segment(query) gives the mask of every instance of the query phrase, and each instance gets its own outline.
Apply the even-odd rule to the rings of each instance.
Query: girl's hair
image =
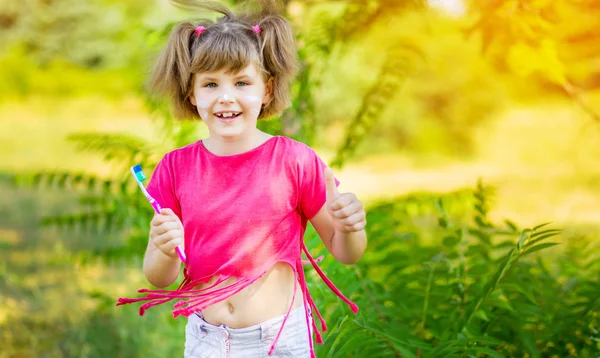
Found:
[[[171,0],[175,5],[186,9],[217,12],[223,15],[215,21],[204,19],[194,23],[186,21],[178,24],[174,27],[150,77],[149,86],[151,92],[167,96],[172,102],[174,115],[176,119],[200,118],[196,108],[190,103],[193,87],[193,75],[200,72],[222,70],[233,73],[240,71],[253,62],[264,75],[265,84],[271,77],[273,81],[273,96],[271,101],[263,107],[259,115],[259,119],[281,114],[291,104],[290,95],[290,86],[298,70],[297,52],[293,33],[290,23],[278,13],[278,6],[270,0],[261,1],[259,7],[236,16],[224,5],[214,1]],[[196,35],[197,26],[206,27],[200,35]],[[260,26],[260,34],[252,28],[256,25]]]

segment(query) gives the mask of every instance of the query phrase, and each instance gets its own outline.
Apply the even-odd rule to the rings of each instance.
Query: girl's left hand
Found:
[[[355,194],[351,193],[346,193],[340,194],[337,188],[333,172],[330,167],[325,169],[326,189],[326,201],[328,210],[332,216],[335,229],[345,233],[352,232],[357,232],[363,230],[366,225],[366,216],[362,202],[358,200]]]

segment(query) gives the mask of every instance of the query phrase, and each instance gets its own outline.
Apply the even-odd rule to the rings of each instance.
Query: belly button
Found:
[[[234,312],[234,308],[232,304],[230,303],[228,303],[228,308],[230,313],[232,314]]]

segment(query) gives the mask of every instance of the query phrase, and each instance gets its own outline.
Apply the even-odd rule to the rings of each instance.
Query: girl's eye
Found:
[[[203,86],[206,87],[212,88],[217,87],[217,84],[213,82],[209,83],[208,83]]]
[[[240,81],[236,83],[237,86],[242,87],[246,86],[249,84],[246,82]]]

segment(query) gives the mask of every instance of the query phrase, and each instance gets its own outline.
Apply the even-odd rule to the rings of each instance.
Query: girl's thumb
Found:
[[[325,178],[326,184],[326,190],[327,202],[331,202],[341,195],[338,192],[334,175],[332,168],[326,167],[324,171]]]

